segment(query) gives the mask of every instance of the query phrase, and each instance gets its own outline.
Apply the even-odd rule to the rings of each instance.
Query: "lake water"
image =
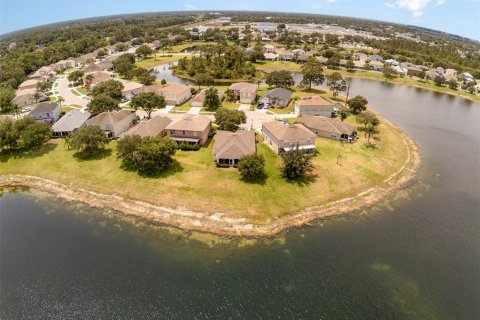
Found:
[[[28,192],[6,192],[0,199],[0,318],[13,319],[303,319],[480,319],[480,105],[466,100],[419,89],[360,79],[352,79],[351,93],[365,95],[376,110],[404,129],[418,142],[423,158],[423,166],[415,184],[384,202],[366,210],[318,222],[311,226],[291,230],[275,238],[257,241],[219,238],[195,233],[185,233],[173,228],[151,226],[109,212]]]

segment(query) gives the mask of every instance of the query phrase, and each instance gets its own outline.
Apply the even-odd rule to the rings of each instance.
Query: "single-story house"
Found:
[[[42,81],[38,78],[34,78],[36,79],[28,79],[21,83],[18,87],[19,90],[30,89],[35,89],[37,88],[37,84]]]
[[[131,110],[124,110],[119,111],[105,112],[99,114],[88,120],[87,121],[87,125],[95,125],[100,127],[105,133],[109,138],[118,138],[120,135],[131,127],[136,115],[135,111]]]
[[[206,95],[206,91],[207,90],[203,89],[196,95],[191,99],[190,104],[191,107],[203,107]],[[223,98],[223,93],[222,91],[218,91],[217,94],[220,100],[224,99]]]
[[[301,123],[304,125],[319,137],[323,137],[330,138],[338,140],[346,141],[350,141],[354,139],[356,135],[356,129],[353,125],[340,121],[328,117],[318,116],[305,115],[298,118],[297,122]]]
[[[122,96],[129,100],[131,100],[133,96],[137,95],[140,93],[142,93],[144,85],[140,83],[132,81],[120,80],[124,87],[122,90]]]
[[[170,84],[164,87],[158,87],[158,94],[162,95],[165,98],[167,105],[179,105],[191,98],[191,89],[189,86],[181,84]]]
[[[366,61],[368,59],[368,55],[365,54],[360,52],[355,52],[353,55],[353,59],[357,61]]]
[[[290,51],[294,54],[302,54],[306,52],[303,50],[303,49],[297,48]]]
[[[113,70],[113,62],[105,59],[95,64],[100,67],[102,71],[103,70],[106,71]]]
[[[275,61],[277,59],[278,55],[272,52],[268,52],[263,54],[266,61]]]
[[[280,107],[282,108],[287,106],[290,101],[292,96],[292,92],[289,90],[282,88],[275,88],[270,90],[269,90],[259,99],[259,103],[269,104],[269,106],[276,107]]]
[[[217,131],[215,138],[213,149],[213,160],[218,164],[227,164],[231,166],[238,164],[239,160],[244,156],[256,153],[255,135],[254,131],[239,131],[235,132],[225,131]]]
[[[27,78],[32,79],[37,79],[41,81],[44,81],[46,76],[48,80],[49,79],[53,78],[55,74],[53,67],[49,66],[44,66],[42,67],[33,73]]]
[[[87,75],[84,76],[84,84],[86,88],[89,84],[89,88],[87,89],[91,89],[91,88],[99,83],[112,79],[113,73],[105,71],[97,71],[99,72],[88,73],[93,76],[93,78],[90,82],[90,84],[86,79],[86,77]]]
[[[83,111],[76,109],[72,109],[62,117],[55,123],[53,124],[52,128],[54,137],[62,137],[67,136],[71,133],[77,130],[82,126],[86,125],[86,122],[91,115],[91,113],[87,111]]]
[[[84,73],[89,73],[105,71],[105,69],[100,65],[96,63],[91,63],[93,64],[90,64],[83,69]]]
[[[68,68],[73,68],[76,66],[76,62],[75,59],[71,58],[72,59],[67,59],[59,61],[54,64],[54,67],[55,71],[60,71],[64,70]]]
[[[380,71],[384,68],[384,64],[382,62],[378,61],[374,61],[376,60],[369,62],[369,64],[373,70]]]
[[[170,118],[162,116],[157,116],[147,120],[143,120],[139,122],[136,126],[132,127],[120,135],[119,137],[122,138],[126,136],[132,136],[137,135],[141,137],[149,137],[162,136],[166,135],[165,128],[173,121]]]
[[[96,61],[97,54],[96,52],[92,52],[79,56],[76,60],[77,64],[84,65],[86,65],[92,63]]]
[[[468,72],[464,72],[460,74],[459,78],[464,81],[466,82],[470,82],[474,81],[474,78],[472,74]]]
[[[324,116],[331,117],[334,110],[334,103],[331,102],[321,97],[317,96],[311,96],[307,97],[303,97],[302,99],[295,101],[294,112],[299,115],[307,115]]]
[[[456,77],[457,77],[457,70],[453,69],[446,69],[445,71],[445,75],[450,75]]]
[[[385,62],[386,63],[393,67],[396,66],[400,65],[399,64],[399,62],[393,59],[386,59]]]
[[[445,73],[445,69],[442,67],[437,67],[436,70],[437,73],[443,76]]]
[[[372,62],[375,61],[382,61],[383,59],[383,57],[379,55],[373,54],[375,55],[369,55],[367,59],[368,60]]]
[[[365,66],[365,60],[357,60],[353,61],[355,68],[363,69]]]
[[[279,59],[283,61],[292,61],[295,55],[292,52],[282,48],[277,50],[277,54],[279,55]]]
[[[32,117],[37,121],[45,122],[53,124],[57,121],[60,115],[61,108],[59,103],[54,102],[52,103],[40,103],[27,115],[31,117]]]
[[[269,45],[267,44],[263,46],[263,51],[266,53],[275,53],[275,47],[273,45]]]
[[[431,69],[426,72],[426,74],[427,78],[431,80],[435,79],[435,77],[439,75],[435,69]]]
[[[208,117],[200,115],[197,116],[187,115],[182,118],[172,122],[166,128],[166,134],[179,143],[184,142],[188,143],[193,144],[203,145],[208,139],[208,135],[210,131],[211,125],[211,121]]]
[[[258,86],[255,84],[248,83],[244,82],[233,83],[229,88],[229,90],[233,91],[234,94],[236,99],[240,101],[240,103],[250,104],[254,102],[256,98],[258,90]]]
[[[407,75],[412,76],[420,77],[424,71],[423,70],[422,68],[415,66],[410,66],[412,67],[408,67],[407,71]]]
[[[316,58],[320,63],[325,64],[327,63],[328,59],[328,58],[321,56],[317,56]]]
[[[39,102],[47,100],[47,96],[43,93],[39,92],[38,95],[38,99],[35,99],[35,94],[36,96],[37,90],[35,89],[25,89],[23,90],[17,90],[15,96],[15,97],[12,102],[16,105],[19,106],[25,106],[33,104]]]
[[[301,124],[290,124],[276,121],[262,123],[262,134],[263,140],[275,153],[280,154],[297,148],[303,150],[307,153],[314,153],[316,149],[315,143],[316,135],[304,126]]]

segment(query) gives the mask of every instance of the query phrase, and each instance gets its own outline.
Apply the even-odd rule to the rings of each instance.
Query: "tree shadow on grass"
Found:
[[[243,178],[240,178],[241,181],[247,184],[254,185],[262,185],[262,186],[266,184],[267,178],[268,178],[266,174],[261,177],[259,177],[253,180],[248,180],[242,177]]]
[[[307,175],[293,179],[284,178],[287,183],[294,184],[298,186],[304,187],[309,185],[314,182],[315,182],[318,177],[318,175],[314,174],[307,174]]]
[[[29,150],[21,150],[23,149],[15,150],[9,150],[7,149],[0,151],[0,162],[6,162],[11,159],[25,158],[30,159],[34,159],[45,155],[49,153],[54,150],[57,146],[56,144],[48,142],[37,148]]]
[[[112,149],[100,149],[100,150],[94,153],[76,152],[73,156],[75,159],[81,162],[86,161],[96,160],[100,160],[105,158],[111,156],[112,152]]]
[[[307,88],[303,88],[298,91],[300,91],[305,93],[320,94],[325,94],[326,92],[326,91],[314,88],[310,88],[306,87]]]

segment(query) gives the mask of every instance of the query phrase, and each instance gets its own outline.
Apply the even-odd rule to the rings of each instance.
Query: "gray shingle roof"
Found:
[[[87,111],[83,112],[77,109],[73,109],[67,113],[61,118],[51,127],[54,132],[70,132],[81,127],[87,120],[91,115],[91,113]]]
[[[327,117],[321,116],[317,116],[305,115],[298,118],[297,121],[304,124],[307,128],[319,130],[333,133],[350,135],[356,130],[354,126],[350,124],[332,119]]]
[[[59,104],[55,102],[51,103],[41,103],[37,105],[37,107],[30,112],[30,115],[38,114],[46,112],[52,112],[56,109],[59,108]]]
[[[213,148],[213,153],[217,159],[239,159],[246,155],[252,154],[256,153],[255,134],[253,131],[240,131],[236,132],[222,131],[217,131],[215,138],[215,142]]]
[[[267,97],[270,99],[280,99],[288,102],[291,99],[292,93],[291,91],[283,88],[273,88],[275,89],[268,90],[261,98]]]

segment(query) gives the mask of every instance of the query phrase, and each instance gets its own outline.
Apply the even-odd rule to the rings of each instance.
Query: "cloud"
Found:
[[[322,8],[324,6],[321,4],[315,4],[314,3],[313,8],[318,9]]]
[[[435,5],[439,6],[444,4],[446,0],[396,0],[392,3],[390,2],[386,2],[385,5],[392,8],[404,9],[408,10],[412,12],[413,17],[419,17],[423,15],[425,10],[429,5],[433,3]]]
[[[191,4],[184,4],[184,7],[188,10],[195,10],[196,8],[196,6]]]

